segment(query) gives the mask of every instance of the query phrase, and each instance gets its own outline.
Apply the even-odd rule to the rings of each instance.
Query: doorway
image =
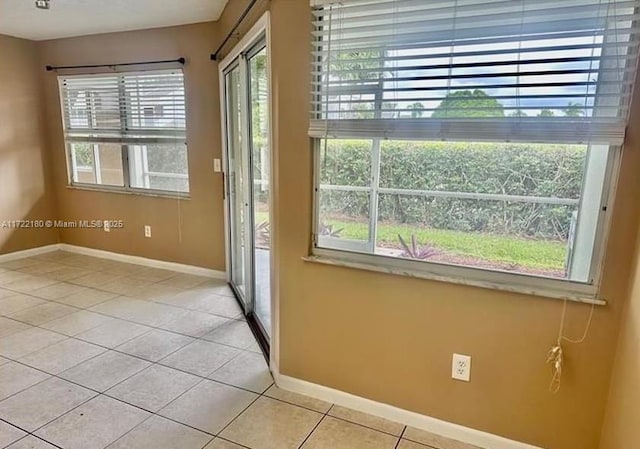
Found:
[[[264,349],[268,354],[272,330],[271,305],[271,166],[269,80],[268,75],[268,49],[265,29],[253,38],[221,63],[221,78],[223,99],[225,160],[226,220],[228,267],[228,280],[242,307],[249,323]]]

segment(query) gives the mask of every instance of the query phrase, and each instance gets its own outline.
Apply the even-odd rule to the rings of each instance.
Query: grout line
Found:
[[[301,449],[311,437],[315,432],[328,415],[324,414],[322,417],[309,433],[298,447],[298,449]]]

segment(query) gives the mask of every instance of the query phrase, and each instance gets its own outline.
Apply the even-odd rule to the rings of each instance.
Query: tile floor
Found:
[[[278,389],[232,294],[222,281],[62,252],[55,252],[0,264],[0,448],[21,449],[235,449],[240,448],[263,449],[467,449],[471,446],[358,412]]]

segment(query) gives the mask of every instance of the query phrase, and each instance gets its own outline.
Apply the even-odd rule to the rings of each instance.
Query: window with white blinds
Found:
[[[132,189],[167,191],[181,193],[188,192],[188,169],[186,147],[186,120],[184,78],[182,70],[169,70],[117,73],[58,77],[62,107],[64,131],[69,154],[71,181],[76,184],[93,184]]]
[[[608,0],[313,0],[313,55],[312,116],[310,131],[311,137],[370,137],[450,140],[597,143],[622,144],[638,59],[638,25],[640,1]]]
[[[544,295],[597,299],[610,207],[635,84],[640,40],[640,0],[312,0],[312,74],[310,136],[315,139],[315,211],[314,254],[442,279],[452,279],[531,292],[544,290]]]

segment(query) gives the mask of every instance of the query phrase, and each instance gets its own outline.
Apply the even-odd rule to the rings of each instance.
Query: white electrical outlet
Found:
[[[144,234],[146,238],[151,238],[152,234],[151,227],[150,225],[145,225],[144,228]]]
[[[471,373],[471,356],[457,354],[453,353],[452,374],[452,378],[458,380],[469,382]]]
[[[217,172],[221,172],[221,161],[219,158],[215,158],[214,161],[214,171]]]
[[[105,220],[103,223],[103,228],[105,232],[110,232],[110,224],[108,220]]]

